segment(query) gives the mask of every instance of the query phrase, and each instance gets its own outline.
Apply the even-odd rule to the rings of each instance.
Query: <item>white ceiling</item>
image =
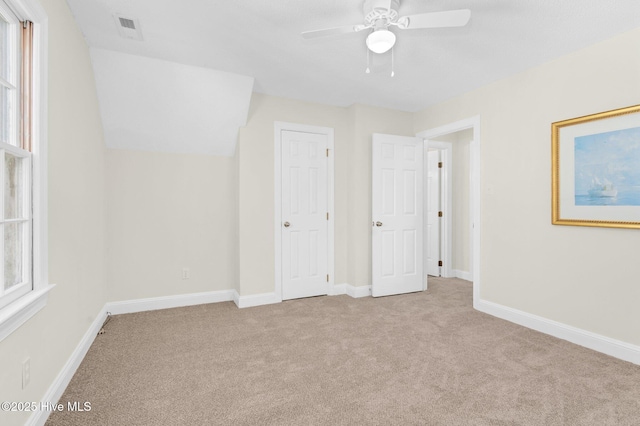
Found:
[[[494,81],[640,26],[640,0],[401,0],[399,15],[464,8],[472,9],[471,22],[464,28],[395,31],[398,37],[395,49],[395,77],[390,77],[390,55],[373,55],[372,74],[365,74],[366,63],[365,32],[318,40],[302,40],[301,31],[362,23],[362,0],[67,0],[90,46],[166,60],[255,77],[254,92],[341,106],[360,103],[408,111],[416,111]],[[113,17],[114,12],[139,19],[145,41],[128,40],[119,36]]]

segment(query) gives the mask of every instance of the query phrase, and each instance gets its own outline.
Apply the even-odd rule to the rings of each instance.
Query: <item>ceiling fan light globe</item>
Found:
[[[391,49],[395,45],[396,37],[394,33],[386,29],[380,29],[382,30],[377,30],[368,35],[366,41],[367,46],[372,52],[380,54],[384,53]]]

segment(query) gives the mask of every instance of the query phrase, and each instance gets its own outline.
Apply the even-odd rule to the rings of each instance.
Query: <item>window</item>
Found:
[[[44,306],[48,292],[53,287],[47,284],[46,243],[46,133],[43,126],[45,114],[44,105],[44,66],[42,46],[46,31],[46,16],[36,0],[0,0],[0,250],[3,260],[0,264],[0,341]]]
[[[30,49],[22,49],[23,41],[29,42],[27,33],[31,27],[28,23],[22,24],[8,9],[1,10],[0,23],[2,45],[0,63],[0,84],[2,88],[0,104],[0,239],[0,250],[3,254],[4,261],[0,266],[0,309],[33,289],[31,271],[32,254],[31,245],[32,224],[31,211],[31,184],[30,145],[27,141],[29,133],[21,124],[28,119],[28,101],[20,95],[25,92],[22,86],[22,81],[30,81],[23,74]]]

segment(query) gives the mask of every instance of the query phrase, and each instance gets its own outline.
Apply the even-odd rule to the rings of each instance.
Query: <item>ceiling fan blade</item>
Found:
[[[466,25],[470,19],[471,11],[468,9],[459,9],[461,10],[456,10],[418,14],[402,17],[398,19],[397,24],[398,28],[403,29],[439,28],[446,27],[458,27]]]
[[[306,39],[310,39],[338,35],[350,33],[360,31],[366,27],[363,25],[353,25],[349,26],[338,27],[318,30],[302,32],[302,37]]]

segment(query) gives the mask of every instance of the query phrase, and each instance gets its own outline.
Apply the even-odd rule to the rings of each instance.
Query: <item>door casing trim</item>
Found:
[[[480,180],[481,176],[481,119],[480,114],[472,117],[420,132],[416,136],[423,138],[427,144],[426,140],[433,139],[443,135],[471,128],[473,131],[473,139],[470,144],[470,157],[469,161],[470,173],[470,195],[471,260],[470,258],[473,283],[473,304],[476,309],[480,301],[480,293],[481,283],[480,279],[481,219],[481,184]]]

